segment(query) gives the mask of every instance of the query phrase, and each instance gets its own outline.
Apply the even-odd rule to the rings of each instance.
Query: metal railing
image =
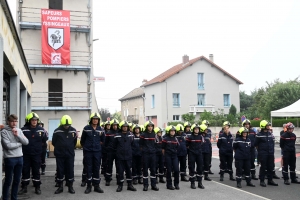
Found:
[[[84,51],[70,51],[70,61],[71,61],[70,65],[85,66],[90,66],[92,61],[92,52]],[[42,62],[42,50],[40,49],[24,49],[24,52],[26,56],[28,64],[41,64]]]
[[[138,124],[139,120],[139,115],[128,115],[127,117],[127,121],[129,121],[133,123]]]
[[[92,13],[87,11],[76,11],[70,10],[70,25],[74,27],[74,26],[80,28],[89,28],[91,27],[92,19]],[[29,7],[21,7],[21,11],[19,14],[19,21],[22,22],[30,22],[41,23],[41,8]]]
[[[212,112],[216,111],[215,110],[215,105],[211,104],[205,104],[203,105],[190,105],[189,107],[189,111],[190,113],[194,113],[194,114],[198,112],[204,112],[204,110]]]
[[[88,92],[32,92],[32,106],[33,110],[38,108],[43,110],[43,107],[46,111],[47,110],[51,109],[51,107],[59,108],[68,110],[69,109],[87,109],[91,108],[92,102],[92,93]]]

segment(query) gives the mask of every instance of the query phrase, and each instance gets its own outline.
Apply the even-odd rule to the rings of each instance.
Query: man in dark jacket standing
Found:
[[[94,187],[94,191],[99,193],[103,193],[103,190],[99,187],[100,181],[100,177],[99,173],[101,161],[101,147],[104,142],[105,138],[105,134],[100,125],[100,117],[99,113],[91,113],[90,118],[89,125],[85,126],[82,132],[81,141],[80,141],[83,148],[84,154],[84,159],[85,159],[84,163],[87,175],[86,177],[87,187],[85,191],[86,194],[91,193],[92,183]]]
[[[268,185],[278,186],[278,184],[273,181],[274,158],[274,141],[272,135],[270,131],[270,125],[271,125],[268,121],[264,120],[263,119],[260,123],[260,125],[261,131],[256,135],[255,144],[256,147],[258,152],[258,156],[260,159],[261,165],[259,177],[260,181],[260,185],[263,187],[267,187],[264,181],[266,172],[267,169],[268,183]]]
[[[117,169],[119,176],[118,180],[117,181],[118,187],[116,191],[117,192],[121,192],[123,188],[124,178],[124,171],[126,174],[126,178],[128,186],[127,185],[127,190],[134,191],[136,191],[132,184],[132,175],[131,171],[132,163],[132,147],[134,143],[134,136],[129,130],[129,124],[125,121],[121,121],[119,125],[120,129],[120,131],[114,138],[114,148],[116,149],[116,153],[118,161],[118,165]]]
[[[40,184],[41,186],[40,175],[41,159],[42,149],[42,145],[49,139],[45,133],[43,128],[38,125],[39,116],[33,112],[27,115],[26,118],[27,120],[25,125],[22,130],[26,138],[29,140],[29,144],[23,147],[23,161],[22,180],[21,184],[22,189],[20,190],[18,194],[22,194],[27,193],[27,186],[30,181],[30,169],[32,169],[32,179],[36,194],[40,195],[41,193]]]
[[[74,194],[75,192],[73,188],[74,176],[74,161],[75,153],[74,148],[77,142],[77,132],[75,128],[71,126],[73,121],[69,115],[64,115],[61,119],[59,127],[55,130],[53,134],[52,143],[55,148],[54,150],[54,154],[56,158],[57,172],[57,182],[59,186],[55,193],[56,194],[63,192],[63,185],[64,177],[67,177],[68,193]]]
[[[290,167],[290,174],[291,182],[294,183],[300,184],[300,181],[297,180],[295,171],[296,161],[296,152],[295,147],[296,135],[293,133],[294,129],[294,125],[290,122],[286,124],[286,130],[287,130],[280,138],[280,146],[283,152],[283,164],[284,166],[282,172],[283,172],[284,180],[284,184],[289,185],[290,185],[288,173],[288,167]]]

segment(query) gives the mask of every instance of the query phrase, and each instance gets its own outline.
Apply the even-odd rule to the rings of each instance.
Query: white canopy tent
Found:
[[[272,111],[271,112],[271,117],[300,117],[300,98],[299,100],[292,104],[284,108],[278,110]]]

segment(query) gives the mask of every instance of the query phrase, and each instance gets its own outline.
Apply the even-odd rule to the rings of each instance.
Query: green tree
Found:
[[[236,116],[237,111],[236,107],[232,104],[229,110],[229,114],[230,114],[234,116]]]
[[[240,91],[239,93],[240,99],[240,108],[241,112],[248,110],[253,104],[254,102],[253,97],[253,93],[250,95],[246,94],[244,91]]]
[[[195,115],[194,115],[191,113],[186,113],[188,114],[183,114],[182,117],[183,120],[186,121],[190,123],[194,123],[195,121]]]
[[[120,123],[122,121],[121,114],[120,112],[116,111],[114,111],[116,112],[112,114],[112,118],[117,119]]]

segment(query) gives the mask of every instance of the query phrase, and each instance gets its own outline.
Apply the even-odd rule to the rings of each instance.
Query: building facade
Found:
[[[86,0],[24,0],[22,1],[17,1],[17,23],[19,34],[34,82],[32,89],[32,104],[31,109],[39,115],[49,133],[49,140],[51,140],[54,129],[58,127],[60,118],[66,114],[70,115],[73,121],[73,126],[79,131],[79,136],[83,128],[87,123],[91,112],[99,112],[94,94],[93,69],[93,64],[92,60],[93,56],[92,13],[92,0]],[[42,64],[42,54],[41,13],[41,9],[45,9],[66,10],[70,11],[70,65],[46,65]]]
[[[239,92],[239,85],[243,83],[237,79],[213,62],[213,55],[210,55],[210,59],[202,56],[189,60],[189,57],[185,55],[183,58],[183,62],[173,67],[149,81],[141,86],[144,88],[145,96],[145,111],[146,119],[149,119],[155,122],[158,126],[165,127],[169,121],[181,121],[181,114],[192,113],[198,118],[200,113],[205,111],[215,112],[221,110],[223,110],[225,114],[229,114],[229,109],[232,104],[237,108],[238,113],[240,109]]]
[[[142,88],[137,88],[133,90],[120,99],[118,100],[121,101],[121,112],[122,120],[126,120],[133,123],[138,124],[144,124],[145,120],[144,109],[144,89]]]
[[[24,124],[26,115],[31,109],[31,103],[32,87],[33,79],[30,72],[17,32],[9,7],[6,0],[0,0],[1,4],[0,9],[0,20],[1,24],[0,29],[0,87],[3,88],[0,92],[0,96],[4,97],[0,99],[0,105],[2,105],[0,108],[1,113],[0,116],[0,124],[6,124],[6,119],[8,115],[12,114],[16,114],[19,118],[19,127],[22,127]],[[0,153],[0,170],[2,173],[2,147]],[[2,182],[1,180],[0,190],[0,194],[2,194]]]

